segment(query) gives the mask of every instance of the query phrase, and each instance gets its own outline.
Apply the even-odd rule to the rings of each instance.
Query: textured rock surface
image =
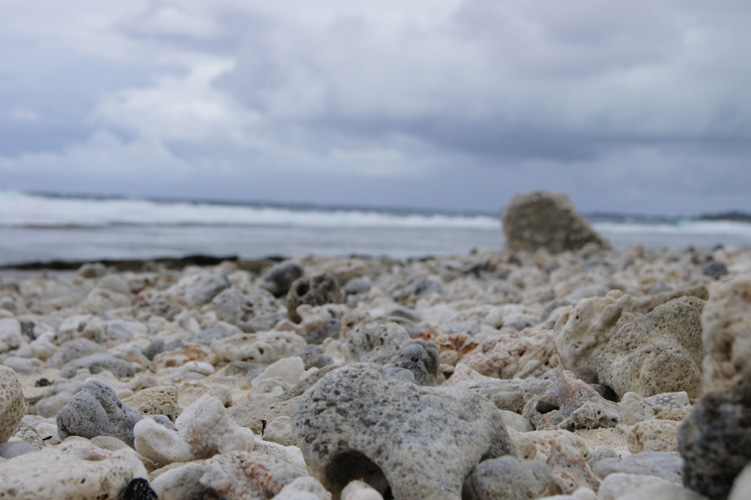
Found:
[[[524,461],[512,456],[505,456],[482,462],[474,469],[468,478],[463,497],[472,500],[531,500],[542,496],[549,486],[552,480],[551,470],[545,464],[535,461]]]
[[[711,290],[709,299],[704,309],[701,319],[703,330],[703,339],[706,355],[704,362],[704,387],[706,391],[732,388],[739,380],[743,372],[751,368],[751,273],[736,277],[728,283],[720,284]]]
[[[572,493],[582,487],[597,491],[600,482],[586,461],[584,453],[588,450],[583,450],[564,435],[550,440],[549,454],[546,462],[552,471],[552,479],[555,485],[564,493]]]
[[[205,394],[182,412],[175,422],[180,437],[191,446],[195,458],[208,458],[218,453],[222,453],[232,450],[238,450],[249,451],[253,450],[255,440],[253,432],[247,428],[238,426],[231,418],[219,398]]]
[[[679,429],[678,438],[678,449],[685,462],[683,477],[686,486],[712,499],[726,498],[736,477],[751,460],[751,392],[747,389],[751,382],[746,374],[746,379],[741,386],[734,391],[713,391],[703,395],[692,412]]]
[[[271,329],[279,321],[286,317],[286,311],[283,304],[279,301],[269,292],[265,290],[257,290],[245,295],[240,294],[232,289],[227,289],[218,294],[211,302],[215,309],[217,318],[221,320],[239,327],[246,332],[253,332]]]
[[[289,319],[296,323],[300,322],[302,318],[297,312],[297,307],[304,304],[312,306],[317,306],[329,304],[337,304],[342,302],[343,298],[336,278],[331,273],[325,273],[314,276],[299,278],[293,282],[286,296],[286,300]]]
[[[556,253],[579,249],[589,243],[602,247],[610,246],[606,240],[596,233],[585,219],[575,212],[573,205],[566,194],[540,191],[516,195],[504,209],[501,218],[506,239],[506,248],[510,251],[518,251],[533,252],[541,247],[552,253]]]
[[[145,478],[147,474],[144,467],[132,449],[124,449],[114,452],[101,449],[84,440],[72,439],[52,448],[26,454],[0,464],[0,498],[49,499],[55,498],[68,499],[99,500],[103,498],[119,498],[133,478]]]
[[[63,440],[69,436],[79,436],[90,438],[103,435],[116,437],[132,447],[134,442],[133,428],[137,422],[143,418],[138,412],[123,403],[112,388],[100,380],[88,380],[81,389],[57,414],[58,433]]]
[[[176,387],[172,386],[157,386],[142,390],[130,397],[123,399],[123,402],[143,415],[163,415],[173,421],[179,416],[182,410],[178,403],[178,391]]]
[[[250,500],[271,498],[281,492],[282,488],[296,479],[306,475],[305,471],[271,456],[243,451],[232,451],[225,454],[215,456],[204,463],[204,472],[199,482],[225,500]]]
[[[524,408],[522,415],[528,419],[536,429],[552,429],[556,428],[570,430],[586,428],[609,427],[614,427],[622,421],[622,413],[616,404],[605,399],[589,385],[575,378],[573,372],[564,371],[553,378],[539,395],[535,395],[528,400]]]
[[[271,332],[246,333],[234,335],[212,342],[211,349],[220,360],[227,361],[248,361],[260,363],[271,363],[296,354],[305,349],[307,344],[303,338],[292,332],[282,332],[275,331]]]
[[[411,338],[405,328],[395,323],[370,323],[365,325],[357,327],[349,332],[345,344],[349,358],[356,362],[371,362],[381,364],[387,363],[399,353],[400,346]]]
[[[602,384],[609,385],[619,396],[632,391],[644,396],[650,396],[667,392],[686,391],[690,397],[698,397],[702,391],[702,362],[704,354],[702,340],[701,317],[704,301],[694,297],[682,297],[661,305],[646,315],[629,320],[623,314],[616,329],[599,357],[598,376]]]
[[[391,359],[387,366],[393,366],[409,370],[414,375],[415,381],[418,385],[432,386],[436,385],[436,379],[438,372],[440,362],[438,345],[433,342],[426,342],[421,339],[411,339],[406,341],[400,346],[399,351]]]
[[[629,431],[627,439],[628,447],[630,452],[635,454],[645,451],[669,451],[673,452],[677,451],[677,430],[679,422],[668,420],[647,420],[638,423]]]
[[[618,291],[612,291],[604,297],[594,297],[582,299],[574,306],[567,309],[557,320],[554,329],[554,340],[561,363],[565,368],[574,372],[579,378],[588,383],[598,383],[599,355],[604,349],[613,333],[617,323],[623,313],[632,310],[635,306],[635,302],[630,295],[623,295]]]
[[[15,372],[11,369],[4,366],[0,365],[0,444],[5,443],[15,432],[24,415],[26,408],[22,386]]]
[[[361,478],[384,493],[389,487],[394,497],[407,500],[421,498],[459,498],[464,479],[475,465],[482,460],[515,453],[501,416],[487,399],[453,390],[422,387],[389,376],[387,369],[370,364],[356,364],[334,371],[322,379],[303,395],[292,418],[293,428],[311,474],[336,495],[353,479]]]

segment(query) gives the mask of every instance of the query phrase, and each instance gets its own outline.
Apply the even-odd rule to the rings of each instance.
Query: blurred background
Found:
[[[5,0],[0,21],[0,264],[32,260],[144,257],[201,253],[253,256],[317,253],[410,256],[447,254],[503,246],[498,213],[515,193],[538,189],[564,192],[617,248],[633,244],[677,247],[751,244],[751,229],[742,214],[702,220],[700,215],[751,211],[751,66],[745,63],[751,40],[751,5],[738,0],[712,4],[696,1],[604,3],[593,0],[423,0],[368,3],[347,1],[149,0],[116,3],[87,0],[25,2]]]

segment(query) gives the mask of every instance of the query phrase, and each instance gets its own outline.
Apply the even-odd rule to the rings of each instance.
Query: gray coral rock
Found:
[[[706,393],[699,401],[678,431],[678,450],[684,460],[683,479],[685,486],[712,499],[725,499],[729,493],[736,477],[751,460],[751,391],[725,390]],[[746,385],[751,385],[748,372],[745,372]],[[739,395],[744,392],[744,396]]]
[[[61,368],[60,372],[60,376],[66,378],[74,377],[79,369],[88,369],[91,374],[95,374],[104,371],[109,371],[119,377],[132,377],[134,374],[134,367],[132,363],[116,358],[108,352],[100,352],[70,361]]]
[[[418,385],[431,386],[436,385],[436,380],[440,364],[438,344],[431,341],[427,342],[421,339],[409,339],[400,346],[399,351],[386,366],[393,366],[406,369],[413,373],[415,381]]]
[[[398,354],[401,345],[411,338],[405,328],[395,323],[385,323],[373,322],[355,328],[349,332],[345,344],[348,356],[354,361],[369,362],[381,364],[387,363]]]
[[[276,297],[279,298],[287,294],[292,283],[297,279],[303,276],[304,272],[304,268],[300,263],[291,260],[287,260],[274,265],[265,273],[259,286],[267,290]]]
[[[194,306],[201,306],[211,301],[217,295],[224,290],[230,288],[231,284],[225,275],[206,275],[196,277],[189,283],[184,292],[184,298],[187,303]]]
[[[66,342],[59,347],[55,352],[47,361],[47,367],[59,368],[74,360],[96,353],[106,352],[106,349],[97,343],[85,338],[78,338]]]
[[[134,435],[133,428],[137,422],[143,418],[141,414],[121,401],[113,389],[102,381],[92,379],[87,381],[82,388],[57,414],[57,424],[59,436],[63,440],[69,436],[75,435],[90,438],[98,436],[114,436],[132,447],[134,443]]]
[[[686,391],[690,397],[698,397],[702,391],[702,363],[704,355],[701,319],[704,301],[694,297],[680,297],[658,307],[648,314],[638,317],[627,314],[622,315],[616,330],[599,356],[598,375],[601,383],[608,385],[621,397],[628,392],[635,392],[645,397],[667,392]]]
[[[286,311],[282,303],[275,298],[270,292],[262,289],[254,291],[247,295],[241,295],[230,288],[219,293],[211,302],[216,312],[217,319],[236,325],[246,332],[252,332],[272,329],[275,324],[286,317]]]
[[[533,252],[539,248],[544,248],[553,254],[571,250],[577,250],[589,243],[602,247],[609,247],[608,242],[593,229],[587,220],[576,212],[570,199],[564,193],[553,193],[545,191],[517,194],[504,209],[501,217],[506,241],[506,247],[510,252],[522,251]]]
[[[466,480],[463,498],[470,500],[532,500],[543,495],[548,488],[552,480],[552,474],[550,468],[544,463],[531,460],[521,460],[512,456],[505,456],[481,462]]]
[[[383,493],[390,489],[392,496],[401,500],[432,499],[460,499],[464,481],[474,467],[483,460],[516,453],[500,414],[487,399],[467,392],[444,388],[422,387],[392,376],[386,367],[365,363],[347,366],[328,374],[303,394],[292,416],[293,431],[311,473],[336,495],[353,479],[363,479]]]

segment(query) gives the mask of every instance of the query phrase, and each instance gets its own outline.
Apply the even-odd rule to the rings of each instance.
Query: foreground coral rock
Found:
[[[311,473],[336,495],[353,479],[364,479],[383,493],[389,490],[394,497],[407,500],[424,498],[441,499],[459,498],[464,480],[475,465],[483,460],[516,453],[500,413],[488,400],[470,393],[449,389],[420,387],[385,368],[370,364],[355,364],[327,375],[303,395],[292,417],[295,436]]]
[[[591,241],[577,250],[558,250],[558,242],[529,251],[488,251],[448,257],[412,259],[307,256],[286,261],[234,262],[178,270],[147,262],[143,271],[118,272],[100,264],[86,265],[77,272],[0,272],[0,497],[43,498],[355,500],[424,499],[478,500],[547,498],[580,500],[749,498],[751,452],[751,304],[751,249],[649,250],[639,246],[617,251]]]

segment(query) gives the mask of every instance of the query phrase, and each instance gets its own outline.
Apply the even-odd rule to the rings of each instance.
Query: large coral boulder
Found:
[[[532,193],[517,194],[504,209],[501,218],[506,239],[506,248],[510,251],[524,251],[533,252],[542,247],[553,254],[571,250],[577,250],[590,243],[600,247],[608,247],[609,243],[592,228],[588,221],[576,212],[570,199],[565,194],[542,191],[530,192]]]
[[[456,389],[419,386],[394,375],[393,370],[370,363],[349,365],[330,373],[303,394],[292,417],[293,430],[311,474],[336,495],[353,479],[363,479],[384,493],[390,489],[393,498],[405,500],[430,499],[460,499],[465,478],[480,461],[516,453],[500,413],[486,398]]]

